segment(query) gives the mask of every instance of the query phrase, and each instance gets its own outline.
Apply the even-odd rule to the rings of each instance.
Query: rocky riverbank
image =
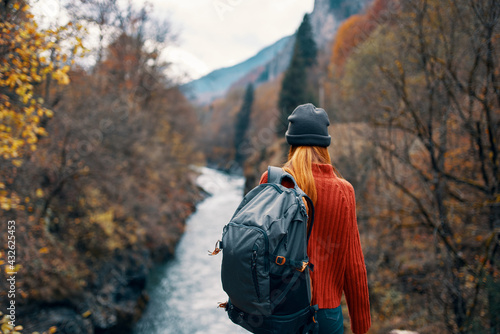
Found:
[[[30,300],[22,301],[16,312],[17,316],[16,325],[24,325],[23,333],[41,332],[48,332],[52,326],[57,329],[57,333],[78,334],[104,333],[109,334],[130,332],[133,325],[140,317],[147,303],[149,298],[145,290],[147,276],[153,265],[167,260],[174,255],[176,245],[183,233],[186,219],[195,211],[196,203],[204,198],[206,194],[202,189],[193,185],[189,191],[191,201],[182,203],[178,202],[172,204],[185,208],[163,226],[168,230],[169,238],[162,244],[149,248],[147,243],[125,249],[117,249],[97,262],[91,258],[86,260],[92,265],[88,268],[92,273],[89,277],[85,287],[62,299],[55,296],[44,301],[36,300]]]

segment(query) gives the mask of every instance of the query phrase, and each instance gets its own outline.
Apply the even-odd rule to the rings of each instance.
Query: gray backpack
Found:
[[[297,185],[292,175],[276,167],[268,167],[268,183],[257,186],[245,196],[229,223],[224,227],[221,241],[219,247],[223,254],[221,274],[223,288],[230,298],[220,306],[225,308],[230,319],[235,323],[254,333],[306,333],[315,332],[317,328],[314,318],[317,305],[311,307],[310,272],[313,268],[308,259],[307,246],[313,223],[314,211],[312,201]],[[287,178],[296,186],[290,189],[282,185],[282,181]],[[309,230],[307,226],[308,218],[307,211],[303,198],[307,200],[311,216]]]

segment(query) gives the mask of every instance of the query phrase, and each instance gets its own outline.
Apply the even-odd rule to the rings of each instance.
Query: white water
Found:
[[[249,333],[230,321],[225,311],[216,307],[218,302],[226,302],[227,296],[222,289],[220,277],[221,254],[214,256],[208,256],[208,250],[212,251],[217,240],[221,238],[222,228],[229,220],[242,199],[244,181],[242,177],[229,176],[223,173],[207,168],[201,168],[201,174],[197,181],[199,185],[213,195],[197,205],[197,211],[188,219],[185,232],[176,249],[176,256],[166,264],[155,269],[150,275],[147,288],[150,299],[147,307],[141,319],[137,324],[134,330],[134,334],[203,334]]]

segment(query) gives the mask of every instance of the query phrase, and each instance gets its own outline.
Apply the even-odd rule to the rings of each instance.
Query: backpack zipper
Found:
[[[228,223],[236,227],[240,227],[252,229],[257,231],[261,233],[264,237],[264,244],[265,248],[264,259],[264,267],[266,271],[269,271],[269,242],[267,234],[264,230],[258,227],[253,226],[249,226],[235,223],[235,222]],[[252,251],[251,267],[254,286],[257,297],[259,303],[260,301],[260,290],[258,282],[257,271],[256,264],[257,266],[257,253],[258,247],[254,244]]]
[[[269,271],[269,240],[266,232],[262,229],[258,227],[254,226],[249,226],[232,222],[231,222],[227,225],[233,225],[237,227],[242,227],[246,228],[253,229],[261,233],[264,237],[265,242],[265,246],[264,263],[266,271]]]
[[[260,303],[260,289],[258,284],[257,275],[256,262],[257,264],[257,248],[254,244],[254,247],[252,255],[252,265],[251,263],[252,272],[254,287],[255,288],[258,300]]]

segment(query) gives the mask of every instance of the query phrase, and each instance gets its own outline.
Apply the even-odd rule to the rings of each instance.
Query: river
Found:
[[[222,229],[232,216],[242,198],[243,193],[244,177],[232,176],[207,168],[200,168],[201,174],[197,180],[198,184],[212,195],[198,204],[196,212],[187,220],[185,232],[176,248],[175,257],[166,263],[155,268],[148,278],[147,289],[150,299],[144,314],[134,328],[133,334],[198,334],[249,333],[230,321],[225,311],[216,307],[217,303],[227,301],[227,296],[222,289],[220,274],[222,254],[215,256],[208,256],[208,250],[212,251],[217,240],[221,238]]]

